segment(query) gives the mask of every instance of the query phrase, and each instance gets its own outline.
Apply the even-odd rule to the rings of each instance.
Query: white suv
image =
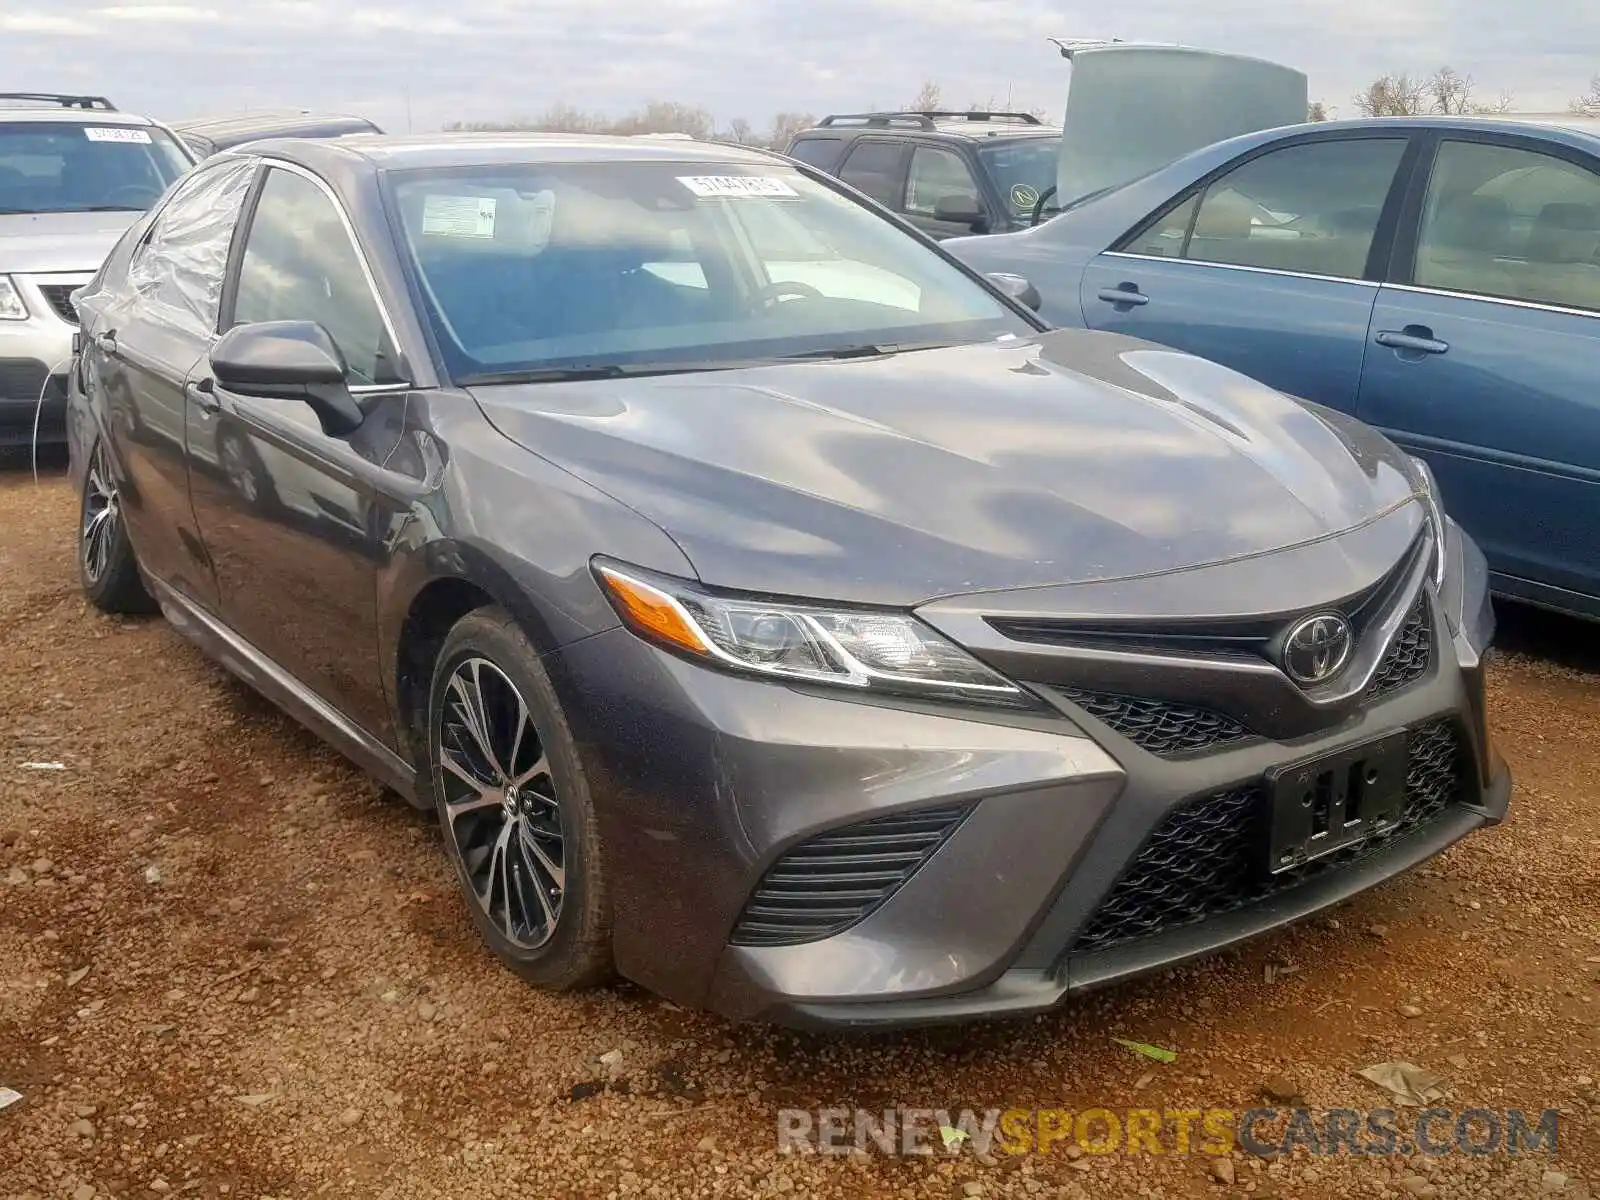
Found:
[[[191,151],[166,127],[143,117],[116,111],[104,97],[0,92],[0,448],[31,442],[37,418],[41,442],[64,440],[65,378],[78,321],[69,296],[91,277],[122,233],[194,162]]]

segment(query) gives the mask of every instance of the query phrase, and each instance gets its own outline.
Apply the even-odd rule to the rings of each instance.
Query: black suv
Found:
[[[1055,213],[1049,203],[1056,181],[1061,129],[1045,125],[1032,114],[975,111],[955,112],[928,110],[832,115],[794,137],[786,154],[831,173],[914,223],[935,238],[1015,231]]]

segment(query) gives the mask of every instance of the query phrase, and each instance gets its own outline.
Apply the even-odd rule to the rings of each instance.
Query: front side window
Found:
[[[245,242],[233,312],[233,325],[276,320],[314,321],[324,328],[343,352],[352,384],[364,385],[400,382],[394,368],[395,355],[360,255],[332,199],[320,187],[300,174],[275,168],[267,174]]]
[[[1600,311],[1600,176],[1581,166],[1540,152],[1508,146],[1455,141],[1442,142],[1430,182],[1419,235],[1414,280],[1419,286],[1568,307]]]
[[[94,125],[78,121],[0,121],[0,215],[119,211],[142,212],[151,207],[190,165],[189,156],[166,131],[152,126]]]
[[[903,145],[895,142],[868,140],[861,140],[851,150],[838,175],[842,180],[890,209],[899,209],[903,198],[903,179],[902,175]]]
[[[423,304],[456,379],[550,368],[777,358],[887,343],[979,341],[1032,328],[958,268],[865,206],[785,165],[635,161],[616,163],[558,163],[398,172],[385,180]]]
[[[1123,251],[1345,279],[1361,279],[1386,201],[1407,144],[1402,137],[1309,142],[1271,151],[1247,162],[1213,182],[1200,193],[1198,213],[1192,213],[1193,197],[1187,197],[1117,247]]]
[[[917,146],[913,151],[909,172],[905,207],[907,214],[934,218],[939,200],[950,197],[978,198],[978,189],[966,164],[959,155],[949,150],[932,146]]]
[[[176,186],[168,200],[154,216],[148,233],[131,258],[127,274],[127,283],[167,320],[202,335],[214,332],[231,241],[254,176],[255,160],[238,159],[200,167]]]

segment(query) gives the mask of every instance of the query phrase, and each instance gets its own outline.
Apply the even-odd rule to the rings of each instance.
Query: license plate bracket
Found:
[[[1266,777],[1271,803],[1268,869],[1273,875],[1294,869],[1397,825],[1405,809],[1408,733],[1401,731],[1381,738],[1269,771]]]

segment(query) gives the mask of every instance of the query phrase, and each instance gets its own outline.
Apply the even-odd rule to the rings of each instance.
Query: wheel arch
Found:
[[[390,689],[401,753],[420,771],[428,770],[425,738],[429,691],[438,651],[452,628],[470,612],[496,605],[509,612],[541,657],[579,636],[598,631],[578,622],[553,599],[538,595],[516,577],[511,568],[486,549],[462,542],[441,542],[430,545],[421,559],[405,564],[390,590],[380,628],[387,644],[381,649],[385,678]]]

